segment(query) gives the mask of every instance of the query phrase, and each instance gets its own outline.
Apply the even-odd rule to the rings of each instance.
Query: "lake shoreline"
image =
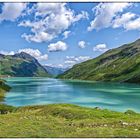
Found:
[[[19,107],[10,106],[5,104],[0,104],[0,121],[3,125],[0,125],[0,137],[3,138],[41,138],[98,138],[114,138],[118,137],[119,138],[133,137],[140,138],[140,114],[130,110],[123,112],[112,111],[107,109],[102,109],[99,107],[95,107],[93,108],[80,106],[72,104],[59,103],[59,104],[53,103],[55,104],[41,105],[31,105]]]
[[[6,81],[1,80],[2,81],[0,81],[2,85],[3,83],[4,90],[3,88],[3,93],[2,91],[0,97],[3,101],[4,100],[6,92],[9,92],[10,91],[12,87],[8,86],[10,85],[5,84]],[[98,109],[97,108],[100,110],[104,110],[106,108],[101,108],[97,106],[95,107],[88,107],[80,105],[82,106],[80,107],[90,108],[94,109],[94,108]],[[50,105],[52,104],[42,104],[40,105],[30,105],[20,106],[22,109],[22,107],[35,106]],[[74,80],[68,79],[70,80],[64,80],[70,82],[72,81],[77,82],[86,82],[83,80]],[[98,83],[96,82],[102,83],[104,82],[96,81],[85,81],[88,83],[96,83],[94,82]],[[34,79],[38,79],[41,78],[42,80],[42,77],[31,77]],[[114,112],[119,112],[123,113],[127,112],[127,110],[122,112],[120,111],[116,111]],[[24,78],[22,77],[13,77],[14,78]],[[12,77],[11,77],[7,77],[11,79]],[[32,78],[30,77],[25,77],[28,78]],[[61,103],[64,104],[68,104],[66,103]],[[108,110],[113,111],[115,110],[110,110],[110,109]],[[54,103],[51,105],[55,104],[57,103]],[[8,104],[4,104],[2,105],[6,105]],[[46,78],[43,77],[45,80]],[[53,78],[48,78],[51,79]],[[119,84],[121,83],[116,83]],[[77,104],[72,104],[75,105]],[[17,106],[12,106],[15,107]],[[139,113],[140,113],[140,112],[136,112]],[[59,102],[58,104],[60,104]],[[131,111],[133,111],[132,109]]]
[[[129,100],[134,102],[136,103],[138,102],[133,101],[134,98],[136,98],[132,96],[134,95],[138,96],[140,94],[137,93],[140,87],[136,84],[118,83],[111,83],[109,84],[105,82],[88,81],[66,80],[62,80],[60,79],[35,77],[21,78],[17,77],[19,78],[12,78],[4,79],[8,81],[7,83],[14,87],[11,91],[6,94],[6,104],[12,105],[15,106],[21,106],[32,105],[60,103],[69,103],[92,108],[96,107],[105,108],[109,109],[113,111],[124,112],[129,109],[129,110],[133,110],[136,112],[140,112],[136,105],[134,107],[136,108],[131,108],[130,104],[123,108],[118,106],[118,107],[115,105],[120,105],[122,101],[123,102],[129,102]],[[20,102],[20,96],[22,96],[22,102]],[[38,97],[41,97],[39,98],[40,102],[38,102]],[[130,93],[133,92],[133,94]],[[28,89],[30,90],[25,90]],[[104,96],[105,98],[102,97]],[[125,96],[126,98],[123,97]],[[69,98],[64,98],[67,97]],[[113,101],[112,99],[113,96]],[[136,100],[137,101],[138,97]],[[101,104],[104,103],[106,104]]]

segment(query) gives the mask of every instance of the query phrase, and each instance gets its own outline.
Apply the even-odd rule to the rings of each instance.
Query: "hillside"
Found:
[[[1,55],[0,53],[0,73],[1,71],[0,75],[6,76],[23,77],[34,77],[49,76],[49,75],[43,66],[41,66],[41,64],[33,57],[26,53],[22,52],[14,55]]]
[[[48,138],[55,137],[111,137],[140,137],[140,114],[136,113],[132,111],[128,111],[124,113],[114,112],[115,111],[104,110],[97,108],[91,109],[93,108],[78,107],[80,106],[65,104],[53,104],[51,105],[33,106],[23,107],[17,108],[5,105],[0,105],[0,112],[3,114],[0,114],[0,120],[1,124],[0,127],[0,137],[3,138],[19,137],[21,138],[26,137],[31,138],[36,137],[34,138],[44,137]]]
[[[140,39],[130,44],[126,44],[118,48],[114,49],[108,51],[96,58],[76,65],[72,68],[61,75],[57,77],[67,79],[79,79],[86,80],[105,81],[110,81],[125,82],[140,83]]]

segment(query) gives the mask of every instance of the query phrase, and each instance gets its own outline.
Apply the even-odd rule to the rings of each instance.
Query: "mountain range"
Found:
[[[68,66],[67,68],[57,67],[49,66],[45,65],[44,67],[50,75],[55,76],[62,74],[70,68]]]
[[[108,81],[121,82],[140,83],[140,39],[139,39],[135,41],[135,42],[123,45],[118,48],[112,49],[107,51],[101,55],[93,59],[75,65],[70,69],[62,74],[58,76],[58,78],[67,79],[79,79],[84,80],[103,81]]]
[[[47,77],[50,76],[47,71],[35,58],[28,54],[24,52],[20,52],[22,53],[18,53],[14,55],[6,55],[0,54],[0,75],[5,76],[24,77],[45,77],[43,76]]]

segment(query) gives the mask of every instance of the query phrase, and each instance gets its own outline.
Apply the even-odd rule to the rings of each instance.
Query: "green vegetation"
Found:
[[[15,111],[17,108],[15,107],[3,104],[0,104],[0,114],[7,114]]]
[[[7,107],[10,108],[11,113],[3,114],[0,115],[0,137],[56,137],[140,137],[140,114],[133,112],[133,114],[130,110],[125,113],[121,113],[107,110],[103,110],[98,108],[91,109],[91,108],[80,107],[75,105],[63,104],[52,104],[54,105],[31,106],[25,107],[15,108]],[[8,112],[8,109],[5,111]],[[1,111],[1,106],[0,109]]]
[[[11,88],[7,85],[6,85],[4,80],[0,80],[0,101],[4,101],[3,100],[5,96],[5,92],[9,91],[10,89]]]
[[[58,78],[67,79],[74,79],[87,80],[104,81],[123,82],[140,83],[140,39],[130,44],[126,44],[118,48],[110,50],[106,52],[100,56],[94,59],[89,60],[85,62],[75,65],[74,67],[67,71],[63,74],[58,76]]]
[[[0,75],[6,76],[23,77],[40,77],[49,76],[49,75],[43,66],[41,66],[39,62],[33,57],[28,54],[21,52],[21,53],[13,55],[0,55],[0,73],[1,71]]]

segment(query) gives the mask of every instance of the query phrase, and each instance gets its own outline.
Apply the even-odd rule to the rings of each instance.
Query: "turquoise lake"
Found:
[[[57,79],[41,78],[9,78],[7,79],[6,79],[8,83],[12,88],[10,92],[6,93],[6,97],[4,103],[15,106],[37,105],[43,104],[62,103],[67,103],[76,104],[81,106],[92,107],[98,107],[117,111],[121,111],[123,112],[129,109],[139,112],[140,112],[140,85],[133,84],[111,83],[95,82],[77,81],[61,80]]]

